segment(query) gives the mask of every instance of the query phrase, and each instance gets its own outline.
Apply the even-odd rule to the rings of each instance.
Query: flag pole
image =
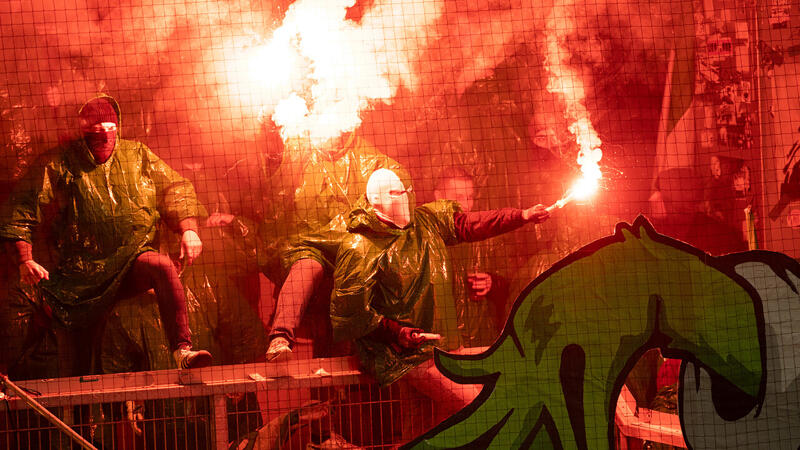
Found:
[[[97,448],[87,441],[80,435],[51,412],[33,398],[24,390],[11,381],[5,374],[0,373],[0,382],[9,390],[19,397],[29,406],[56,426],[60,430],[66,434],[74,441],[86,450],[97,450]]]
[[[661,112],[657,134],[656,149],[656,162],[655,166],[652,187],[653,191],[657,190],[656,182],[660,173],[666,166],[666,147],[667,125],[670,109],[672,90],[672,81],[676,56],[676,52],[673,47],[670,51],[664,90],[664,94],[662,99]]]

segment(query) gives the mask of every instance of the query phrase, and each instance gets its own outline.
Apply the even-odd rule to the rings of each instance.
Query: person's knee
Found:
[[[143,262],[150,273],[155,276],[177,276],[177,271],[171,259],[167,255],[154,252],[148,252],[141,255],[139,259]]]
[[[320,262],[310,258],[304,258],[294,263],[290,270],[289,277],[293,279],[299,278],[303,280],[309,280],[316,284],[317,284],[324,274],[324,268]]]

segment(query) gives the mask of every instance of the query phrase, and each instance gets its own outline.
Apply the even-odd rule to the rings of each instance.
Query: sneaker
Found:
[[[362,448],[348,442],[344,437],[333,432],[330,432],[330,437],[326,440],[318,444],[311,442],[306,447],[307,450],[337,450],[341,449],[354,450],[358,450]]]
[[[179,369],[189,369],[207,367],[212,364],[212,356],[208,351],[202,350],[194,351],[186,347],[181,347],[173,352],[173,357]]]
[[[266,356],[267,361],[276,362],[287,360],[291,355],[292,351],[291,346],[288,340],[280,335],[271,340]]]

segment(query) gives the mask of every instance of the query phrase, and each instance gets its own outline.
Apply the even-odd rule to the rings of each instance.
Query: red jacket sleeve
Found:
[[[20,264],[33,259],[33,255],[32,244],[22,240],[18,240],[16,241],[7,241],[4,243],[7,253],[13,256],[15,263]]]
[[[456,212],[454,216],[455,228],[456,234],[461,241],[472,242],[483,240],[518,229],[527,223],[523,216],[523,210],[515,208],[504,208],[496,210],[475,212]]]

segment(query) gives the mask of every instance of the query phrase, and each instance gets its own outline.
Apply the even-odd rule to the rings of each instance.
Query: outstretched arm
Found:
[[[515,230],[528,223],[541,223],[549,218],[549,213],[543,205],[536,205],[525,210],[514,208],[504,208],[496,210],[473,212],[454,212],[455,231],[459,241],[473,242],[486,239]]]

